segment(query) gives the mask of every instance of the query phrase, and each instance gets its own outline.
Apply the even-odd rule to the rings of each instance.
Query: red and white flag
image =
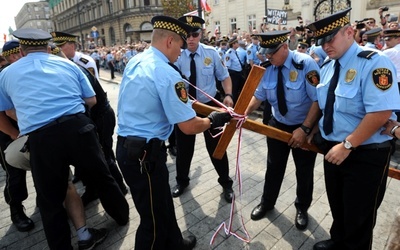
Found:
[[[201,0],[201,6],[203,10],[207,12],[211,12],[211,7],[208,5],[206,0]]]

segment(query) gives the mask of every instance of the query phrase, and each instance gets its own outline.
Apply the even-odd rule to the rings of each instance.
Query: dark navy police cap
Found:
[[[163,29],[171,31],[177,34],[183,39],[184,43],[183,47],[181,47],[186,49],[187,45],[186,41],[188,33],[192,32],[192,27],[183,22],[182,22],[177,19],[167,16],[154,16],[151,21],[153,25],[153,29]]]
[[[71,34],[63,32],[52,32],[51,34],[53,38],[53,42],[54,42],[56,46],[61,46],[68,42],[73,42],[78,43],[78,36]]]
[[[19,29],[13,32],[12,35],[17,38],[19,39],[19,41],[20,45],[33,46],[40,46],[47,45],[50,40],[52,37],[49,33],[39,29],[29,28],[22,28],[24,29]]]
[[[288,37],[287,35],[291,32],[286,30],[281,30],[279,31],[273,31],[266,33],[255,34],[251,36],[255,38],[257,38],[260,42],[260,46],[266,50],[262,52],[266,53],[264,54],[269,54],[273,53],[277,50],[279,45],[287,41]]]
[[[6,57],[12,54],[16,54],[20,53],[19,45],[20,45],[18,40],[9,40],[11,41],[7,41],[3,46],[2,51],[2,56]]]
[[[183,16],[179,18],[178,19],[178,20],[187,24],[191,26],[193,30],[193,32],[195,32],[202,29],[203,25],[205,22],[203,19],[197,16],[196,16],[186,15],[188,16]]]
[[[333,38],[341,28],[350,23],[350,18],[349,20],[348,14],[352,8],[349,8],[338,12],[332,15],[312,23],[307,26],[308,29],[314,32],[316,43],[317,46],[322,45],[327,42],[333,39]]]
[[[381,28],[375,28],[370,30],[369,30],[364,33],[366,35],[369,37],[371,37],[378,36],[382,30]]]

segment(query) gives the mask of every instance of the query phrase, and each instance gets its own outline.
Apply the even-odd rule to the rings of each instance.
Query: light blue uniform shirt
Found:
[[[22,135],[29,133],[65,115],[74,114],[85,111],[83,98],[88,98],[96,95],[88,79],[76,64],[66,59],[43,52],[35,52],[27,55],[4,69],[0,75],[0,110],[3,111],[15,108],[18,119],[18,126]]]
[[[309,54],[311,54],[312,50],[319,58],[318,65],[321,66],[327,57],[327,55],[324,50],[323,50],[321,46],[318,46],[312,45],[309,51]]]
[[[242,69],[241,62],[240,64],[239,58],[236,52],[233,48],[229,48],[225,55],[225,64],[228,69],[240,72]]]
[[[252,60],[255,66],[256,65],[260,65],[261,61],[258,59],[257,54],[258,50],[260,46],[252,43],[252,44],[248,46],[247,51],[247,63],[250,64],[250,60]]]
[[[194,59],[196,64],[196,86],[211,96],[214,97],[216,94],[217,89],[216,84],[216,78],[220,81],[222,81],[229,77],[228,71],[217,51],[213,47],[209,46],[199,43]],[[182,51],[180,56],[175,64],[181,71],[183,75],[185,75],[189,80],[190,74],[190,66],[191,58],[190,56],[191,52],[186,49]],[[197,90],[196,93],[196,98],[199,102],[204,103],[211,101],[209,98]],[[188,90],[188,83],[187,88]]]
[[[157,138],[161,140],[166,140],[172,132],[174,124],[190,120],[196,116],[195,112],[192,108],[190,100],[182,101],[179,97],[180,93],[177,84],[182,84],[182,78],[178,72],[169,65],[167,57],[154,47],[150,48],[132,58],[128,63],[124,72],[121,83],[118,101],[118,127],[117,134],[121,136],[136,136],[148,139]]]
[[[261,81],[254,94],[255,97],[259,100],[268,100],[272,107],[272,113],[276,120],[287,125],[297,125],[303,123],[313,102],[317,101],[316,88],[315,86],[318,84],[319,74],[319,67],[315,61],[307,54],[291,51],[290,50],[288,56],[284,63],[284,66],[282,70],[286,103],[288,111],[284,117],[279,113],[277,94],[277,85],[278,67],[274,66],[269,66],[266,71]],[[294,65],[292,61],[298,64],[303,61],[303,69],[297,69]],[[316,78],[317,78],[315,82],[312,81]]]
[[[247,53],[245,49],[241,47],[237,47],[239,48],[236,50],[239,57],[240,62],[241,60],[242,65],[245,65],[246,61],[246,55]]]
[[[319,120],[319,125],[322,136],[327,140],[341,142],[355,130],[367,113],[391,110],[395,111],[400,109],[400,100],[399,89],[396,80],[396,71],[391,61],[386,57],[377,54],[368,59],[357,56],[363,49],[355,43],[354,43],[339,60],[341,66],[338,80],[338,84],[335,90],[335,97],[333,119],[333,132],[327,136],[323,130],[323,117]],[[333,77],[335,60],[333,60],[321,68],[321,81],[317,88],[318,102],[321,110],[324,112],[330,80]],[[362,144],[379,143],[392,139],[389,135],[380,135],[381,128]],[[395,113],[390,118],[396,120]]]

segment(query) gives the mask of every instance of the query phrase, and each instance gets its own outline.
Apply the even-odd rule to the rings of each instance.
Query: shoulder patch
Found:
[[[310,84],[315,87],[316,86],[318,85],[320,81],[320,77],[318,72],[315,70],[313,70],[311,71],[306,74],[306,78],[309,84]]]
[[[366,51],[363,51],[357,54],[357,56],[363,58],[368,59],[368,60],[372,58],[373,54],[374,55],[378,53],[374,51],[364,50]]]
[[[95,75],[95,71],[93,67],[90,67],[86,69],[93,75],[94,77]]]
[[[228,57],[227,55],[225,58],[226,61],[229,61],[230,59],[229,55]]]
[[[84,63],[85,64],[86,64],[90,61],[89,60],[82,57],[78,60]]]
[[[303,61],[298,62],[300,63],[295,62],[292,58],[292,63],[295,68],[299,70],[302,70],[304,68]]]
[[[251,50],[247,50],[247,54],[250,55],[251,54]]]
[[[259,65],[265,68],[267,68],[272,65],[270,61],[267,61],[263,62]]]
[[[376,87],[384,91],[390,89],[393,84],[393,75],[391,71],[389,69],[385,68],[376,68],[372,73],[372,78],[374,83]]]
[[[175,84],[175,90],[178,97],[182,102],[187,103],[188,101],[188,96],[186,91],[185,84],[183,82],[179,82]]]

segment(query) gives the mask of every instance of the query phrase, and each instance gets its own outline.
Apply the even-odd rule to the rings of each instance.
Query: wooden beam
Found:
[[[292,135],[289,133],[264,124],[253,120],[248,119],[242,126],[244,128],[269,137],[286,142],[288,142]],[[198,102],[193,103],[193,107],[196,111],[198,113],[206,116],[213,111],[218,111],[218,108],[209,106]],[[400,170],[390,167],[389,170],[389,177],[400,180]],[[315,145],[310,145],[306,143],[303,146],[303,147],[315,152],[322,153]],[[236,126],[236,121],[235,124]]]
[[[251,70],[242,90],[240,95],[234,108],[234,112],[238,114],[243,114],[245,111],[250,101],[253,96],[256,89],[264,74],[266,69],[260,66],[254,65]],[[223,133],[213,154],[213,158],[221,159],[226,151],[227,148],[236,130],[236,125],[237,121],[233,120],[226,127]]]

